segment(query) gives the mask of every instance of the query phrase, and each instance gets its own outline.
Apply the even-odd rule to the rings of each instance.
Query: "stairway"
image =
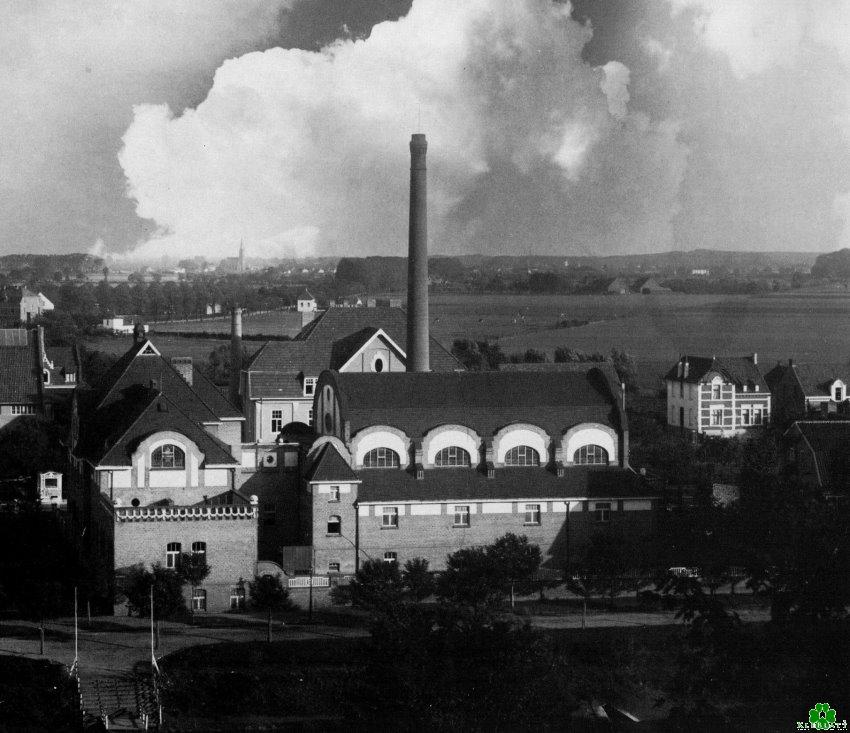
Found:
[[[153,676],[128,673],[93,676],[89,677],[82,675],[79,681],[80,697],[84,723],[100,720],[109,730],[134,729],[155,729],[159,727],[159,708]]]

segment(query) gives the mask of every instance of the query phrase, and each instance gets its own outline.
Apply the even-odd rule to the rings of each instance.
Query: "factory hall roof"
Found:
[[[435,426],[446,424],[461,424],[474,429],[480,435],[492,435],[504,426],[514,423],[530,423],[541,427],[551,435],[558,435],[578,423],[596,422],[620,429],[625,428],[625,419],[621,412],[616,375],[611,365],[591,363],[576,371],[411,373],[401,372],[382,374],[325,372],[322,379],[335,384],[339,397],[343,421],[349,421],[352,434],[370,425],[388,425],[398,428],[412,438],[422,436]]]

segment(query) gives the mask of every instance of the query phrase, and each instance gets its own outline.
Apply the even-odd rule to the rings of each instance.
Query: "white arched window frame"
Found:
[[[586,444],[577,449],[573,457],[573,462],[577,465],[608,465],[609,461],[609,455],[607,450],[601,446],[594,444]]]
[[[351,440],[351,452],[354,459],[354,467],[365,467],[365,457],[376,448],[383,448],[391,450],[399,456],[399,468],[407,468],[410,460],[410,449],[411,441],[403,432],[394,427],[378,425],[365,428],[354,435]]]
[[[438,467],[467,467],[471,466],[471,457],[468,451],[461,447],[452,445],[445,447],[436,453],[434,461],[434,465]]]
[[[618,452],[618,443],[619,437],[616,431],[609,426],[598,423],[582,423],[571,428],[566,432],[561,442],[561,448],[564,459],[568,464],[574,464],[576,454],[583,446],[592,445],[598,445],[608,453],[608,464],[617,464],[619,459]]]
[[[508,450],[505,455],[504,462],[505,466],[518,466],[522,467],[539,466],[541,461],[540,453],[533,447],[526,445],[519,445]]]
[[[496,433],[493,440],[493,451],[495,462],[500,465],[506,465],[506,457],[511,449],[521,446],[526,446],[537,452],[541,464],[547,464],[549,457],[549,449],[550,439],[548,434],[541,428],[535,425],[518,423],[506,427]]]
[[[465,426],[449,424],[436,427],[426,433],[422,441],[422,460],[424,465],[428,467],[437,465],[437,456],[442,450],[452,447],[466,451],[469,455],[471,464],[476,466],[480,459],[481,439],[476,432]]]
[[[183,448],[173,443],[165,443],[154,448],[151,452],[151,468],[164,469],[184,469],[186,465],[186,454]]]
[[[363,468],[399,468],[401,463],[399,454],[390,448],[383,446],[379,446],[366,453],[363,458]]]

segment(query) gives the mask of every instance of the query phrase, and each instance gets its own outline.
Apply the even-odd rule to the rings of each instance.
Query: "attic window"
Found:
[[[152,454],[151,459],[151,468],[176,469],[180,469],[185,467],[185,452],[179,447],[172,444],[166,444],[155,449]]]
[[[836,384],[834,387],[833,397],[834,401],[838,402],[843,401],[844,397],[844,391],[841,385]]]

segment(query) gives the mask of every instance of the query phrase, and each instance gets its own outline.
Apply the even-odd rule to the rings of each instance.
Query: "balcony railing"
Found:
[[[258,519],[258,505],[253,499],[250,505],[191,506],[153,507],[114,507],[115,522],[179,521]]]

